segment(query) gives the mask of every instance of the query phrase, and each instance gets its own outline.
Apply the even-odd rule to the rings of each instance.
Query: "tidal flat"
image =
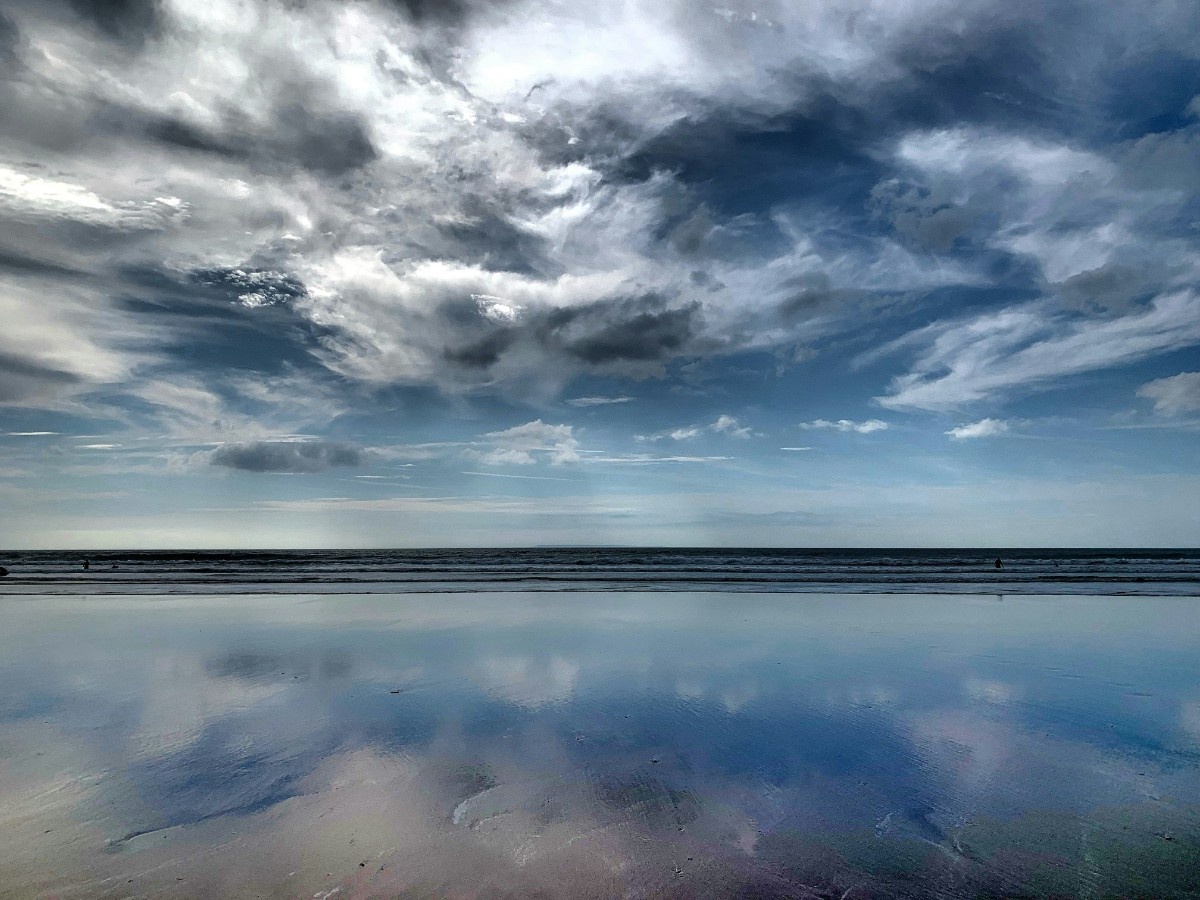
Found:
[[[0,896],[7,897],[897,897],[1186,897],[1200,892],[1200,606],[1192,597],[681,593],[544,593],[0,596]]]

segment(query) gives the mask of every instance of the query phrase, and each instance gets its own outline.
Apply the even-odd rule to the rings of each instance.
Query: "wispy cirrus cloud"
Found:
[[[876,399],[887,408],[953,409],[990,398],[1041,389],[1057,379],[1110,367],[1189,346],[1200,340],[1200,294],[1189,290],[1159,296],[1146,308],[1117,317],[1081,318],[1061,313],[1039,303],[929,326],[901,340],[921,347],[910,371],[891,380],[888,393]]]
[[[570,405],[580,407],[588,407],[628,403],[633,402],[634,398],[627,396],[606,397],[602,396],[587,396],[567,399],[565,402]]]

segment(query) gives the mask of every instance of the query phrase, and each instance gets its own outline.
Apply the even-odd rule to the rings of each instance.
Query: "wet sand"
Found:
[[[1188,598],[573,593],[2,598],[0,650],[0,897],[432,897],[561,896],[768,897],[1189,896],[1200,890],[1200,605]]]

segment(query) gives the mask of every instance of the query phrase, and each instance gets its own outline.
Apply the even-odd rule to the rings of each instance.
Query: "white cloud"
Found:
[[[741,426],[735,417],[728,415],[722,415],[708,427],[713,433],[722,433],[737,438],[749,438],[753,433],[749,427]]]
[[[493,445],[492,449],[484,451],[470,450],[466,452],[486,465],[528,465],[547,458],[552,465],[580,462],[580,443],[573,433],[573,427],[565,424],[553,425],[544,423],[539,419],[501,431],[488,433],[485,438]]]
[[[951,409],[1019,390],[1035,390],[1063,377],[1128,363],[1152,355],[1186,347],[1200,341],[1200,295],[1190,290],[1158,296],[1150,307],[1122,316],[1104,318],[1067,316],[1041,302],[930,326],[904,337],[895,346],[924,345],[909,373],[893,378],[887,395],[876,399],[887,408]]]
[[[845,433],[850,432],[864,434],[885,430],[889,427],[887,422],[876,419],[871,419],[860,422],[844,419],[833,421],[822,419],[818,419],[808,422],[801,422],[798,427],[805,430],[834,430]]]
[[[81,185],[72,182],[48,179],[24,173],[0,163],[0,216],[35,225],[44,220],[59,220],[126,231],[163,228],[172,221],[187,218],[188,206],[177,198],[156,198],[146,201],[115,201],[107,199]]]
[[[650,435],[637,435],[636,439],[640,441],[656,441],[667,439],[678,441],[692,440],[704,434],[721,434],[740,439],[745,439],[755,435],[750,427],[741,425],[736,417],[726,414],[722,414],[714,421],[706,425],[688,425]]]
[[[1177,375],[1154,380],[1143,385],[1137,391],[1138,396],[1153,400],[1155,411],[1168,415],[1173,415],[1200,410],[1200,372],[1184,372]]]
[[[516,321],[521,311],[521,307],[506,303],[502,298],[481,294],[473,294],[472,298],[476,303],[482,315],[493,322],[509,324]]]
[[[990,437],[1006,433],[1009,429],[1008,421],[986,418],[976,422],[957,426],[944,433],[956,440]]]
[[[1100,154],[1057,143],[981,128],[953,128],[907,134],[898,142],[894,159],[921,185],[924,193],[940,202],[929,207],[926,220],[952,213],[967,229],[972,222],[994,220],[984,239],[990,247],[1026,256],[1037,264],[1046,282],[1056,286],[1120,263],[1141,270],[1153,259],[1166,273],[1175,269],[1186,244],[1151,234],[1154,219],[1166,215],[1174,200],[1121,177],[1122,165]],[[1147,168],[1131,150],[1123,167],[1133,172]]]

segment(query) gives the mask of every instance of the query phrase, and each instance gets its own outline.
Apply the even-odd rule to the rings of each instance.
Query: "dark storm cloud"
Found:
[[[546,313],[535,328],[539,339],[590,365],[601,366],[623,363],[663,362],[678,354],[700,330],[700,305],[694,302],[671,309],[660,296],[650,295],[579,307],[554,310]]]
[[[504,329],[493,333],[470,343],[454,348],[446,348],[444,354],[447,361],[469,368],[485,369],[495,364],[507,349],[513,345],[516,337],[512,329]]]
[[[355,114],[338,111],[314,111],[297,101],[277,109],[276,136],[273,145],[281,156],[293,158],[307,169],[330,175],[337,175],[364,166],[377,158],[378,154],[365,123]]]
[[[19,52],[21,37],[19,29],[13,20],[0,11],[0,61],[8,65],[15,65],[19,60]]]
[[[132,43],[140,43],[155,32],[159,26],[159,0],[68,0],[70,8],[80,16],[111,37]]]
[[[204,128],[177,117],[106,104],[99,107],[92,121],[96,130],[127,136],[139,136],[151,143],[270,168],[283,164],[294,164],[319,174],[337,176],[361,167],[375,160],[378,155],[367,126],[360,116],[352,112],[324,109],[303,97],[302,91],[297,98],[287,98],[273,109],[267,122],[253,122],[235,109],[227,109],[220,128]]]
[[[647,375],[690,348],[702,332],[701,307],[695,302],[672,306],[661,296],[649,295],[599,301],[579,306],[534,310],[509,320],[489,319],[478,302],[448,301],[439,307],[439,319],[453,332],[442,352],[444,361],[467,370],[487,370],[507,357],[516,360],[549,356],[583,367]]]
[[[862,297],[863,292],[835,288],[828,277],[822,273],[815,273],[794,278],[787,282],[788,296],[776,308],[775,313],[786,322],[804,316],[811,315],[820,308],[833,304],[848,307]]]
[[[144,135],[149,139],[182,149],[228,157],[234,160],[245,160],[251,156],[251,141],[245,137],[231,137],[211,134],[200,128],[175,117],[167,116],[145,116],[143,123]],[[100,125],[110,124],[113,130],[125,130],[141,116],[136,112],[125,109],[114,108],[106,110],[97,120]]]
[[[211,452],[208,458],[212,465],[256,473],[278,473],[309,474],[322,472],[334,467],[359,467],[364,463],[365,455],[361,449],[347,444],[319,441],[289,442],[260,441],[248,443],[226,444]]]
[[[77,269],[21,252],[0,246],[0,269],[7,269],[17,273],[42,276],[59,276],[82,277],[85,273]]]
[[[421,26],[447,26],[458,27],[463,25],[473,16],[483,14],[493,9],[501,8],[509,4],[511,0],[387,0],[387,2],[415,24]]]

